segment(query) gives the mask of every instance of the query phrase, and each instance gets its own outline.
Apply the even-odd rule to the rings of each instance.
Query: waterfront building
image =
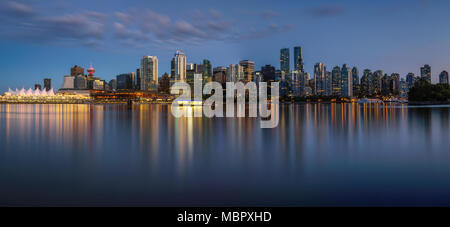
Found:
[[[141,64],[139,72],[140,74],[139,76],[140,80],[140,90],[155,90],[157,89],[158,81],[158,58],[155,56],[144,56],[141,60]]]
[[[383,71],[382,70],[378,70],[374,72],[372,76],[372,80],[373,90],[372,94],[376,97],[380,96],[381,95],[382,79],[383,75]]]
[[[77,75],[76,77],[75,75],[74,82],[74,88],[80,90],[84,90],[88,88],[87,84],[87,80],[86,76],[82,75]]]
[[[420,68],[420,70],[421,78],[425,78],[430,84],[431,82],[431,67],[427,64],[424,65],[424,66]]]
[[[253,76],[254,74],[255,63],[253,61],[247,60],[243,60],[238,63],[242,66],[244,75],[245,81],[249,82],[254,80]]]
[[[223,67],[215,67],[213,70],[213,81],[221,83],[222,85],[226,83],[226,74],[227,68]]]
[[[167,94],[171,93],[170,92],[170,76],[166,73],[164,73],[160,80],[159,88],[158,88],[160,93]]]
[[[63,86],[62,84],[62,89],[74,89],[75,87],[75,76],[71,76],[67,75],[65,77],[64,75]]]
[[[406,77],[406,81],[408,89],[408,90],[412,88],[414,85],[415,81],[415,77],[414,73],[410,73],[412,72],[408,73]]]
[[[449,82],[449,76],[448,72],[444,70],[444,71],[441,72],[439,76],[439,83],[442,84],[447,84],[448,86]]]
[[[342,79],[341,70],[339,66],[335,66],[332,70],[331,74],[332,80],[332,95],[337,96],[341,96],[341,83]]]
[[[92,89],[95,90],[104,90],[104,81],[97,78],[96,77],[93,81],[93,84]]]
[[[49,78],[45,78],[44,81],[44,88],[47,92],[48,91],[52,88],[51,83],[51,79]]]
[[[353,95],[353,88],[352,83],[353,79],[352,76],[352,72],[350,68],[345,63],[342,67],[341,72],[342,77],[341,88],[341,96],[346,97],[352,97]]]
[[[360,85],[359,72],[357,68],[358,67],[353,67],[352,70],[352,78],[353,94],[355,96],[359,96],[359,89]]]
[[[210,61],[206,59],[204,59],[203,62],[203,76],[202,74],[204,83],[211,82],[212,80],[212,66]]]
[[[391,78],[387,75],[389,74],[384,74],[384,76],[382,78],[382,83],[381,94],[384,96],[388,96],[392,95],[392,92],[390,88],[390,84]]]
[[[125,73],[116,76],[116,89],[119,90],[132,90],[133,88],[133,80],[132,80],[134,73]]]
[[[325,77],[325,84],[324,95],[327,96],[331,96],[332,94],[332,77],[331,72],[327,71],[326,70]]]
[[[113,80],[110,80],[108,84],[109,84],[110,91],[111,90],[115,90],[113,91],[117,90],[117,80],[115,79],[111,79]]]
[[[294,70],[304,73],[305,73],[304,63],[302,55],[302,48],[300,46],[296,46],[295,48],[294,46]]]
[[[35,84],[35,90],[41,90],[42,88],[40,84]]]
[[[396,73],[392,73],[390,77],[390,89],[392,93],[392,95],[397,96],[399,95],[399,88],[400,78],[400,74]]]
[[[135,90],[141,90],[141,83],[140,72],[140,68],[137,68],[136,71],[136,81],[134,85],[135,86]]]
[[[373,94],[373,87],[372,78],[373,76],[371,70],[367,69],[366,68],[363,72],[363,75],[361,79],[361,89],[360,96],[365,97],[371,97]]]
[[[184,53],[180,51],[176,51],[171,63],[171,73],[172,81],[175,82],[186,82],[186,57]]]
[[[325,81],[326,67],[324,63],[318,62],[320,63],[316,63],[314,67],[314,89],[315,87],[314,93],[315,95],[319,95],[320,96],[325,95]]]
[[[290,57],[289,48],[284,48],[280,50],[280,70],[286,74],[290,73]]]
[[[408,88],[408,82],[406,81],[402,78],[399,83],[399,94],[400,98],[407,98],[409,89]]]
[[[77,65],[76,65],[70,69],[70,76],[74,77],[78,75],[84,75],[84,68],[81,67]]]
[[[263,82],[275,82],[276,80],[275,69],[276,68],[270,65],[266,65],[261,68],[262,78]]]

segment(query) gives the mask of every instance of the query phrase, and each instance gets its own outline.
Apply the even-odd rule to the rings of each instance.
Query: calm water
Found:
[[[298,105],[281,105],[279,127],[272,129],[261,129],[258,118],[173,118],[169,105],[137,105],[130,109],[125,105],[0,105],[0,205],[134,205],[157,206],[232,206],[365,205],[450,205],[450,106],[414,107],[399,105],[319,104]]]

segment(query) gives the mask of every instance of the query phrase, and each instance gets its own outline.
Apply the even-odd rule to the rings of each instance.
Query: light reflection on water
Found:
[[[450,106],[418,107],[409,107],[405,105],[361,104],[300,104],[280,106],[280,121],[278,127],[273,129],[261,129],[259,118],[173,118],[170,105],[134,105],[131,110],[125,105],[0,105],[0,205],[239,205],[243,206],[270,205],[450,205],[450,128]],[[200,106],[182,110],[192,112],[201,111]]]

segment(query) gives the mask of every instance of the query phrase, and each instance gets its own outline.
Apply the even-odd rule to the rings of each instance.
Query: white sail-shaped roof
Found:
[[[33,92],[30,87],[26,92],[26,95],[33,95]]]
[[[33,95],[38,96],[40,95],[40,90],[39,89],[36,89],[33,91]]]
[[[46,93],[50,96],[54,96],[55,94],[53,88],[52,88]]]

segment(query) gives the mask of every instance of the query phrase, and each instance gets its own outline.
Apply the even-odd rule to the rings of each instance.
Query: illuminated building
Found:
[[[280,50],[280,70],[286,74],[290,72],[290,59],[289,48],[284,48]]]
[[[449,82],[449,76],[447,71],[442,71],[439,76],[439,83],[442,84],[447,84],[448,86]]]
[[[48,91],[52,88],[51,83],[51,79],[49,78],[45,78],[44,81],[44,88],[47,92]]]
[[[140,75],[139,74],[140,80],[140,89],[143,90],[155,90],[157,89],[158,81],[158,58],[155,56],[144,56],[141,61],[141,66],[139,71]]]
[[[254,80],[253,76],[254,72],[255,64],[253,61],[247,60],[244,60],[239,62],[239,64],[242,66],[244,75],[245,81],[249,82]]]
[[[180,51],[176,51],[174,56],[172,60],[171,67],[171,74],[173,82],[186,82],[186,57],[184,53]]]
[[[424,66],[420,68],[421,78],[425,78],[430,84],[431,82],[431,67],[427,64],[424,65]]]

